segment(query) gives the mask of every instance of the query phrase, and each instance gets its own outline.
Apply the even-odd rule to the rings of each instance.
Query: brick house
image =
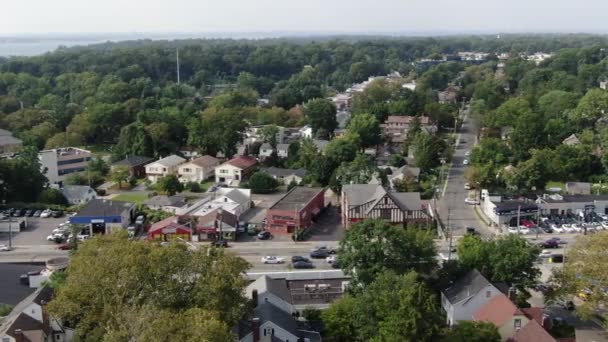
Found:
[[[280,199],[272,206],[267,210],[267,223],[266,230],[276,235],[282,235],[294,233],[296,230],[307,229],[312,225],[314,219],[322,210],[325,206],[324,198],[325,192],[324,188],[295,187]]]

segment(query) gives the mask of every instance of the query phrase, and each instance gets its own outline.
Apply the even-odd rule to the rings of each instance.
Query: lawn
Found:
[[[214,180],[209,180],[204,182],[200,184],[201,190],[201,192],[206,192],[209,188],[210,187],[215,183]]]
[[[545,189],[554,188],[561,188],[563,192],[564,190],[565,192],[565,184],[564,182],[560,182],[550,181],[545,185]]]
[[[125,193],[119,194],[119,195],[112,198],[112,200],[119,201],[132,202],[137,204],[141,204],[142,203],[146,200],[148,199],[148,195],[145,193],[138,192],[135,192],[131,193]]]

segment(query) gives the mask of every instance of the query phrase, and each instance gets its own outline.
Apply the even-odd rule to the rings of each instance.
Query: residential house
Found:
[[[341,201],[342,215],[342,224],[347,229],[354,223],[370,218],[383,219],[393,224],[397,224],[405,226],[409,224],[426,225],[431,224],[431,219],[422,203],[419,193],[411,192],[388,192],[381,184],[347,184],[342,187]]]
[[[277,156],[280,158],[287,158],[289,155],[289,144],[277,144]]]
[[[438,102],[444,104],[448,104],[448,103],[452,104],[457,102],[458,100],[458,94],[460,90],[460,88],[456,86],[452,85],[449,85],[444,91],[438,92]]]
[[[147,164],[145,167],[147,177],[150,182],[155,183],[160,179],[168,175],[177,174],[178,169],[179,165],[183,164],[187,160],[177,155],[171,155],[151,163]]]
[[[83,185],[64,185],[60,190],[70,205],[81,205],[87,203],[91,200],[97,198],[97,192],[89,186]]]
[[[566,193],[569,195],[590,195],[591,193],[592,188],[592,184],[587,182],[567,182],[565,183]]]
[[[299,129],[300,137],[312,139],[313,131],[312,133],[312,128],[308,125],[306,125]]]
[[[578,138],[575,134],[573,134],[569,136],[562,141],[563,144],[566,145],[572,146],[581,144],[580,140]]]
[[[604,81],[600,81],[599,84],[600,89],[607,90],[608,88],[608,80],[602,80]]]
[[[542,308],[518,308],[505,294],[499,294],[490,299],[473,314],[472,319],[475,321],[489,322],[497,327],[503,341],[512,340],[518,332],[529,324],[534,323],[542,328],[537,332],[544,336],[544,338],[540,336],[538,340],[517,340],[522,342],[527,341],[531,342],[542,341],[553,338],[542,326],[546,324],[544,317]]]
[[[198,216],[195,233],[193,240],[196,241],[204,241],[227,240],[235,240],[239,226],[238,217],[230,212],[221,208],[217,208],[202,216]]]
[[[0,153],[16,152],[18,150],[22,147],[22,140],[14,137],[11,132],[0,128]]]
[[[47,286],[42,286],[14,307],[12,311],[1,321],[0,330],[0,341],[5,342],[24,342],[28,341],[33,342],[68,342],[72,341],[74,334],[74,330],[66,327],[58,320],[49,315],[47,309],[47,305],[51,300],[53,296],[53,290]]]
[[[352,109],[353,95],[348,93],[340,93],[328,99],[332,101],[333,102],[337,109],[337,111],[349,111]]]
[[[416,87],[417,87],[416,82],[415,80],[413,81],[402,84],[402,88],[412,90],[410,91],[415,91]]]
[[[258,162],[255,158],[247,156],[239,156],[228,161],[216,167],[215,174],[215,179],[216,183],[221,183],[230,186],[238,186],[241,181],[245,180],[257,169]]]
[[[126,158],[111,165],[112,170],[118,167],[127,167],[129,170],[129,177],[141,178],[145,176],[146,172],[145,165],[153,161],[153,158],[146,157],[142,156],[127,156]]]
[[[261,159],[270,157],[274,151],[274,150],[270,144],[268,143],[263,143],[260,147],[259,153],[258,155]]]
[[[243,141],[245,145],[249,145],[260,142],[263,142],[264,138],[260,133],[263,128],[270,125],[254,125],[247,127],[244,134],[245,136]],[[278,143],[283,143],[285,139],[285,132],[286,128],[281,126],[275,126],[279,129],[275,137],[275,138]]]
[[[531,321],[522,328],[515,333],[512,339],[508,340],[514,342],[548,342],[587,341],[600,342],[601,340],[570,339],[556,339],[547,332],[546,328],[545,328],[535,320]]]
[[[286,169],[274,167],[269,167],[267,168],[261,168],[260,171],[268,173],[270,175],[274,178],[278,180],[283,184],[287,185],[293,182],[300,184],[305,176],[309,173],[303,168],[295,169]]]
[[[431,123],[429,116],[389,116],[381,126],[384,136],[388,138],[391,143],[400,144],[406,140],[408,131],[414,120],[418,119],[424,132],[433,134],[437,132],[437,127]]]
[[[179,165],[177,172],[179,176],[179,180],[184,183],[191,182],[199,183],[204,181],[214,176],[215,174],[215,168],[220,165],[220,160],[214,157],[209,155],[205,155],[185,163]]]
[[[185,197],[176,195],[173,196],[159,195],[148,199],[149,200],[144,201],[144,205],[153,210],[160,210],[175,214],[180,210],[185,207],[187,203]]]
[[[69,218],[70,224],[80,224],[89,226],[90,230],[92,234],[105,234],[117,229],[127,228],[135,218],[135,211],[136,207],[134,203],[108,200],[104,199],[93,199],[87,203],[84,207],[79,210],[77,214]]]
[[[446,320],[448,325],[458,324],[458,321],[468,320],[472,320],[474,314],[494,297],[503,294],[497,287],[492,284],[480,273],[475,269],[470,271],[464,276],[457,280],[449,287],[441,292],[441,301],[442,307],[446,315]]]
[[[345,129],[351,117],[351,113],[346,111],[338,111],[336,114],[336,120],[338,124],[338,129]]]
[[[276,235],[282,235],[291,234],[297,231],[307,229],[311,227],[313,220],[325,207],[324,196],[325,198],[325,188],[294,187],[285,195],[267,210],[266,216],[267,220],[266,230]]]
[[[187,241],[190,241],[192,236],[192,228],[184,221],[180,220],[180,218],[176,216],[172,216],[151,225],[147,232],[147,240],[166,241],[170,241],[175,239],[179,239]]]
[[[399,181],[403,181],[405,179],[412,179],[417,182],[419,181],[419,176],[421,171],[420,168],[414,167],[407,165],[402,166],[402,167],[395,169],[391,175],[389,175],[389,182]]]
[[[500,128],[500,135],[502,140],[505,141],[510,140],[511,135],[513,132],[514,128],[511,126],[505,126]]]
[[[327,140],[315,139],[314,138],[313,143],[319,152],[323,153],[329,143],[329,141]]]
[[[197,201],[177,211],[177,215],[202,217],[215,210],[220,209],[229,212],[239,218],[244,213],[251,208],[251,189],[227,188],[220,188],[212,192],[205,193],[203,197]]]
[[[69,147],[39,151],[38,156],[41,166],[41,170],[50,183],[56,183],[64,181],[69,175],[76,173],[85,171],[92,157],[92,153],[90,151],[78,148]]]

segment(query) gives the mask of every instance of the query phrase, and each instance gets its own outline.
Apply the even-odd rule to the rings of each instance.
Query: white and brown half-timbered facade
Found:
[[[341,195],[342,221],[343,226],[347,229],[354,223],[370,218],[387,220],[391,223],[406,226],[411,224],[424,225],[430,224],[431,219],[422,204],[419,193],[415,192],[388,192],[381,185],[371,184],[351,184],[343,186]]]

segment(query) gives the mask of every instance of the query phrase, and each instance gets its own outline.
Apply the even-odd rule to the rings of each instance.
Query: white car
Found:
[[[552,256],[553,254],[554,253],[550,250],[545,249],[544,251],[543,249],[539,255],[541,258],[548,258]]]
[[[67,228],[70,224],[70,222],[68,221],[61,223],[58,225],[58,228]]]
[[[5,245],[0,245],[0,251],[11,251],[11,248],[9,246]]]
[[[522,234],[528,234],[530,233],[530,229],[524,226],[520,226],[519,228],[519,232]]]
[[[571,229],[575,232],[581,232],[583,229],[580,225],[576,224],[572,224],[571,227]]]
[[[464,184],[464,189],[467,190],[471,190],[471,187],[469,183],[468,182]]]
[[[511,234],[518,234],[519,232],[518,228],[516,227],[508,227],[508,233]]]
[[[68,228],[55,228],[57,229],[53,229],[52,234],[65,234],[69,232],[67,229]]]
[[[78,233],[77,238],[80,241],[84,241],[90,238],[90,236],[89,235],[79,234]]]
[[[469,198],[465,198],[465,203],[471,205],[479,205],[479,201],[475,199]]]
[[[551,224],[550,227],[552,230],[553,231],[557,233],[563,233],[564,231],[564,230],[561,225],[553,224]]]
[[[326,258],[326,262],[329,264],[333,264],[336,260],[336,255],[331,255]]]
[[[570,224],[565,224],[561,226],[563,227],[561,228],[563,228],[565,232],[569,233],[574,231],[574,230]]]
[[[608,229],[608,221],[604,221],[600,222],[601,227],[604,229]]]
[[[469,157],[471,153],[472,152],[468,151],[466,153],[465,151],[465,156],[468,157]]]
[[[284,263],[284,258],[275,256],[265,256],[261,258],[262,263],[265,264],[280,264]]]
[[[48,235],[46,239],[48,241],[55,241],[57,239],[63,239],[66,237],[62,234],[58,234],[55,233]]]
[[[469,165],[469,161],[470,160],[466,159],[463,161],[463,165]]]
[[[42,212],[40,216],[42,218],[47,218],[51,216],[52,212],[50,209],[47,209],[43,211]]]

